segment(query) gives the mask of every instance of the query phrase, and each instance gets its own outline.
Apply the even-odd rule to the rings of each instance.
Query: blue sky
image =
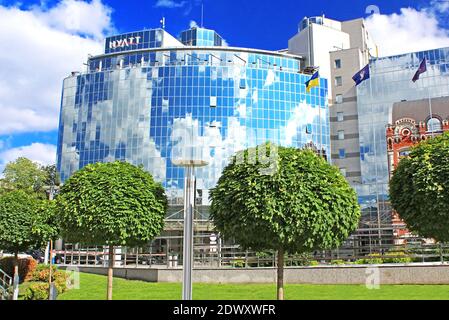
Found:
[[[366,10],[371,6],[376,6],[382,14],[398,13],[401,8],[410,7],[420,9],[429,6],[430,0],[396,0],[392,1],[360,0],[333,1],[327,0],[303,1],[281,0],[129,0],[103,0],[102,2],[113,9],[112,14],[112,19],[117,31],[122,32],[138,30],[145,28],[158,27],[162,16],[166,17],[168,31],[174,35],[187,28],[192,20],[199,24],[201,20],[201,3],[204,3],[204,26],[217,31],[231,44],[236,46],[260,48],[274,50],[286,47],[288,38],[296,33],[298,23],[304,16],[325,15],[330,18],[341,20],[348,20],[361,17],[366,17],[370,15]],[[2,4],[13,4],[22,3],[22,8],[28,8],[33,5],[44,5],[50,8],[60,1],[42,1],[36,0],[20,1],[4,0]]]
[[[0,60],[4,66],[0,69],[0,170],[9,161],[23,155],[42,163],[54,162],[62,81],[71,71],[80,70],[89,53],[94,54],[101,53],[104,37],[110,34],[157,27],[163,15],[166,19],[166,30],[175,36],[182,30],[187,29],[192,21],[201,24],[201,0],[82,0],[22,1],[0,0]],[[384,55],[449,46],[449,1],[426,0],[348,1],[237,0],[204,0],[204,26],[215,30],[225,38],[229,45],[272,50],[282,49],[288,47],[288,39],[295,35],[299,21],[305,16],[323,15],[338,20],[347,20],[362,17],[366,19],[368,28]],[[367,9],[375,5],[375,16]]]

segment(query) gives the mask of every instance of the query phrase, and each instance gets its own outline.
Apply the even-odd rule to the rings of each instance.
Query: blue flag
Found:
[[[415,82],[420,79],[419,78],[421,74],[426,72],[427,70],[427,63],[426,58],[424,58],[421,63],[412,80],[414,82]]]
[[[368,64],[356,74],[354,75],[352,79],[355,81],[356,85],[356,86],[363,82],[364,81],[370,78],[370,71],[369,64]]]

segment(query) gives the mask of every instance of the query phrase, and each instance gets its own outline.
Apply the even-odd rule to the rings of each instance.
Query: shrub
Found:
[[[41,282],[39,281],[45,282],[49,280],[49,265],[41,264],[37,266],[37,267],[31,275],[30,281]],[[54,266],[52,266],[52,281],[56,280],[55,279],[55,273],[57,272],[57,268]]]
[[[232,266],[235,268],[244,268],[245,266],[245,261],[243,260],[235,260],[232,262]]]
[[[355,261],[355,264],[381,264],[383,263],[383,259],[382,259],[380,254],[376,253],[372,253],[368,258],[365,258],[359,259]]]
[[[52,281],[55,285],[59,294],[65,292],[67,289],[68,275],[64,272],[59,270],[54,266],[52,266]],[[37,282],[48,282],[49,278],[49,265],[40,264],[32,274],[30,281]]]
[[[54,283],[59,295],[60,294],[66,292],[68,289],[68,283],[69,281],[68,276],[65,272],[57,271],[55,274],[54,279]]]
[[[386,253],[384,258],[383,259],[384,263],[410,263],[412,262],[412,258],[407,256],[406,255],[404,252],[389,252],[387,253]]]
[[[258,265],[261,267],[272,267],[273,265],[273,257],[274,253],[272,252],[256,252],[256,256],[259,260],[258,261]],[[255,266],[254,264],[255,268],[257,266],[257,262]]]
[[[338,260],[332,260],[331,263],[333,265],[342,265],[351,264],[348,262],[340,259]]]
[[[20,282],[29,281],[33,273],[37,266],[37,261],[32,258],[23,258],[19,260],[18,266],[19,270],[19,276]],[[1,259],[0,260],[0,267],[4,272],[13,277],[14,273],[14,263],[15,257],[6,257]]]
[[[25,292],[24,296],[24,300],[48,300],[49,296],[49,284],[44,282],[32,282],[28,287]]]
[[[310,260],[308,265],[311,266],[317,266],[321,264],[319,262],[315,260]]]
[[[24,300],[47,300],[49,292],[49,265],[40,264],[36,268],[30,275],[29,280],[24,286],[24,292],[23,296]],[[68,288],[68,275],[64,272],[59,270],[54,266],[52,266],[52,281],[59,295],[60,294],[66,292]]]
[[[311,257],[310,253],[299,253],[301,254],[297,254],[293,255],[292,266],[306,266],[310,264]]]

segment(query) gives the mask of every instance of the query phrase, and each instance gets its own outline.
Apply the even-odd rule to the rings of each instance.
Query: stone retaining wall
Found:
[[[380,284],[449,284],[449,265],[380,265],[376,266],[325,266],[285,268],[285,283],[294,284],[365,284],[378,277],[380,278]],[[193,281],[200,283],[274,283],[276,279],[276,268],[246,269],[222,269],[194,269],[193,274]],[[152,282],[182,282],[182,269],[114,268],[114,277]],[[79,272],[107,275],[107,268],[101,267],[93,267],[79,266]]]

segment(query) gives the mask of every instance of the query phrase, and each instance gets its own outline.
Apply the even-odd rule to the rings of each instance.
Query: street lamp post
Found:
[[[183,300],[192,300],[192,281],[193,259],[193,228],[194,210],[195,200],[196,182],[193,173],[194,166],[186,166],[185,169],[184,205],[184,232],[183,255],[183,287],[182,296]]]
[[[196,180],[194,172],[195,168],[205,166],[209,163],[203,159],[203,152],[204,146],[198,145],[196,134],[197,127],[191,123],[190,125],[174,130],[173,137],[182,137],[183,143],[179,143],[172,151],[172,162],[174,165],[184,167],[185,171],[184,184],[184,224],[183,247],[183,279],[182,300],[192,300],[192,277],[194,250],[193,246],[194,238],[194,213],[196,193]]]
[[[182,300],[192,300],[192,281],[193,259],[194,255],[193,248],[194,234],[193,230],[196,187],[196,179],[194,173],[195,167],[199,167],[207,165],[207,162],[202,160],[182,159],[178,159],[172,163],[185,168],[184,189],[184,224],[183,247],[183,279]]]
[[[49,249],[49,300],[52,300],[55,295],[54,292],[55,288],[52,284],[52,269],[53,255],[52,257],[53,249],[53,241],[51,238],[47,246]],[[48,199],[49,201],[53,201],[55,196],[58,191],[58,187],[53,184],[44,188],[48,191]],[[46,260],[47,258],[47,253],[46,255]]]

